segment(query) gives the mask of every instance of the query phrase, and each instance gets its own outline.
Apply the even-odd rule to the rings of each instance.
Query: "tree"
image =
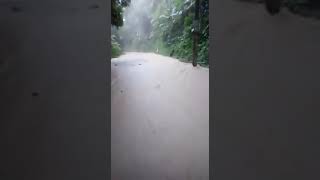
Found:
[[[128,7],[131,1],[132,0],[112,0],[111,3],[111,24],[117,27],[119,27],[123,25],[123,7]]]
[[[193,66],[197,66],[197,57],[199,34],[200,27],[199,18],[200,4],[200,0],[196,0],[195,5],[195,12],[194,21],[193,40],[193,63],[192,61]]]
[[[123,26],[123,8],[129,6],[131,0],[112,0],[111,3],[111,22],[112,26],[119,27]],[[117,33],[114,33],[114,31],[112,31],[111,36],[111,54],[113,58],[117,57],[121,54],[122,50],[119,43],[117,39]]]

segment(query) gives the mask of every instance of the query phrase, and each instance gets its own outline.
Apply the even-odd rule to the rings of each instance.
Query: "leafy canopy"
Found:
[[[131,0],[112,0],[111,3],[111,24],[117,27],[123,26],[123,8],[129,6]]]

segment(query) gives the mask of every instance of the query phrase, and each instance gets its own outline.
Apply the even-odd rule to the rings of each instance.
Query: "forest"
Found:
[[[112,49],[112,57],[116,57],[126,51],[147,52],[152,52],[174,57],[182,61],[190,62],[192,60],[194,20],[195,12],[195,0],[134,0],[128,1],[112,0],[112,25],[111,29]],[[209,31],[209,0],[200,0],[199,13],[199,31],[200,33],[198,47],[198,54],[197,63],[204,66],[208,66]]]
[[[192,58],[194,18],[195,14],[195,0],[112,0],[112,25],[111,29],[112,49],[112,57],[116,57],[127,51],[152,52],[174,57],[183,61],[190,62]],[[197,63],[204,66],[208,66],[209,31],[209,0],[200,0],[200,39],[198,45],[198,54]],[[306,17],[320,18],[320,1],[316,0],[281,0],[281,7],[286,8],[292,13]],[[238,0],[254,3],[264,3],[266,0]]]

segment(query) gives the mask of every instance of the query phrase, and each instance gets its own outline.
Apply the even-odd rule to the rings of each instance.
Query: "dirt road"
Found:
[[[194,67],[190,64],[180,62],[174,59],[150,53],[127,53],[118,58],[112,60],[111,73],[112,82],[111,91],[112,133],[111,131],[112,159],[112,179],[116,180],[137,179],[141,180],[146,179],[150,180],[165,179],[209,179],[209,75],[209,68]]]

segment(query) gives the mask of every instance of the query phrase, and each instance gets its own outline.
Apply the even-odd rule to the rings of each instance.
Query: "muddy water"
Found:
[[[174,59],[150,53],[127,53],[119,58],[112,60],[111,70],[112,84],[111,88],[112,106],[112,179],[141,179],[208,179],[209,173],[209,88],[209,68],[193,67],[188,63],[183,63]]]

